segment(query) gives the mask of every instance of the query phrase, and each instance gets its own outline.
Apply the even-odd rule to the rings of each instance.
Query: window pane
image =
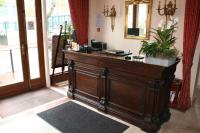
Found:
[[[28,47],[29,59],[30,73],[31,79],[39,78],[40,77],[39,68],[39,64],[38,51],[37,34],[36,21],[35,4],[35,0],[25,0],[25,8],[26,20],[26,24]]]
[[[60,27],[60,25],[63,25],[63,27],[66,21],[69,26],[71,24],[71,20],[69,8],[68,4],[68,0],[46,0],[47,8],[47,26],[48,44],[48,50],[49,58],[50,74],[52,74],[52,67],[51,69],[52,63],[52,37],[55,35],[59,35]],[[60,73],[61,71],[61,69],[57,68],[59,69],[55,69],[55,73]],[[66,68],[65,71],[67,68],[66,66]]]
[[[14,0],[10,0],[8,1],[3,1],[3,3],[1,3],[0,10],[0,69],[0,86],[4,86],[20,82],[24,81],[23,80],[22,64],[21,57],[20,45],[19,38],[17,10],[16,5],[16,1]]]

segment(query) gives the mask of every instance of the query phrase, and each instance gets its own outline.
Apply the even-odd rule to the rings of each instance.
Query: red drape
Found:
[[[84,44],[88,42],[88,28],[89,6],[89,0],[69,0],[69,4],[71,16],[72,22],[74,27],[76,31],[77,40],[80,45]]]
[[[186,0],[185,14],[184,31],[183,50],[183,82],[180,94],[178,101],[178,108],[182,110],[186,110],[191,106],[190,89],[191,71],[192,66],[193,62],[193,59],[197,43],[199,35],[200,29],[200,0]]]

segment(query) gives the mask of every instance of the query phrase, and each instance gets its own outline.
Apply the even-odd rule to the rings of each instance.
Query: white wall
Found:
[[[197,77],[198,79],[197,79],[197,88],[200,89],[200,65],[199,65],[199,68],[198,68],[199,69],[198,77]],[[200,45],[200,37],[199,37],[199,45]],[[199,62],[200,62],[200,59],[199,59]],[[200,63],[199,64],[200,64]]]
[[[47,23],[46,16],[46,1],[44,0],[41,1],[42,9],[42,18],[43,22],[42,20],[43,26],[43,36],[44,52],[45,68],[46,85],[46,87],[50,87],[51,86],[50,83],[50,79],[49,66],[49,62],[48,49],[47,36],[47,32],[46,23],[47,25],[46,21]]]
[[[124,39],[124,35],[125,15],[125,0],[90,0],[90,4],[89,25],[89,40],[94,39],[101,41],[107,42],[108,46],[108,48],[113,49],[121,49],[127,51],[131,50],[132,54],[138,55],[139,50],[141,46],[141,40],[129,39]],[[176,45],[177,49],[181,51],[182,53],[183,46],[182,48],[183,40],[184,14],[185,0],[177,0],[177,7],[178,9],[175,15],[176,18],[177,16],[179,20],[178,29],[175,35],[177,38]],[[110,26],[111,22],[110,18],[104,18],[102,12],[103,12],[104,4],[108,4],[110,6],[115,5],[117,13],[115,28],[114,32],[112,32]],[[157,27],[159,22],[162,18],[157,12],[158,1],[157,0],[153,0],[152,16],[151,21],[151,25],[152,29]],[[96,27],[96,16],[101,13],[102,19],[102,24],[101,32],[97,32]],[[178,66],[177,68],[176,75],[177,78],[182,78],[182,61]]]
[[[91,39],[95,39],[100,41],[107,42],[108,46],[108,48],[113,49],[121,49],[127,51],[131,50],[133,54],[137,55],[141,46],[141,40],[129,39],[124,39],[124,35],[125,15],[125,0],[90,0],[90,4],[89,23],[89,42]],[[184,24],[185,2],[185,0],[177,0],[177,7],[178,9],[175,14],[175,17],[178,17],[179,20],[178,25],[178,29],[174,36],[178,37],[175,45],[182,54],[183,50],[183,40]],[[103,12],[104,4],[109,5],[110,7],[114,4],[117,12],[117,14],[115,28],[114,32],[112,32],[110,26],[111,22],[110,18],[105,18],[102,13]],[[200,41],[199,41],[195,54],[195,56],[192,69],[191,80],[191,96],[192,98],[193,94],[197,70],[199,57],[200,49]],[[159,22],[162,18],[157,12],[158,2],[158,0],[153,0],[152,16],[151,21],[151,25],[152,29],[157,27]],[[176,78],[182,79],[182,62],[180,62],[177,67],[176,74],[175,72]],[[96,20],[101,20],[101,31],[97,33],[96,26]],[[97,16],[101,16],[100,19],[97,19]],[[165,0],[162,0],[162,5],[164,1]]]
[[[191,87],[190,85],[191,89],[191,96],[193,96],[193,93],[196,88],[194,88],[200,86],[200,72],[198,76],[198,73],[197,75],[198,69],[200,69],[199,67],[200,53],[200,35],[199,37],[195,53],[194,57],[193,64],[191,72]],[[197,81],[197,86],[195,86],[195,84]]]
[[[199,73],[198,77],[197,77],[198,79],[197,79],[197,87],[200,90],[200,72]],[[200,68],[197,68],[200,69]],[[200,70],[199,71],[200,71]]]

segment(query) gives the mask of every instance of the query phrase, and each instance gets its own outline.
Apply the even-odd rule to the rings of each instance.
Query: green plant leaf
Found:
[[[155,40],[155,41],[150,43],[146,41],[142,41],[142,46],[139,52],[139,53],[143,53],[147,55],[145,56],[153,56],[153,57],[157,56],[161,56],[169,58],[173,57],[177,57],[177,56],[179,52],[174,46],[174,45],[176,41],[176,37],[173,36],[174,30],[175,32],[176,25],[172,25],[168,30],[165,26],[163,30],[159,29],[152,29],[152,31],[150,32]]]

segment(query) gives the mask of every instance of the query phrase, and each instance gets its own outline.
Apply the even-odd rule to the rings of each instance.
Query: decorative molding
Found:
[[[100,87],[102,88],[100,92],[101,93],[101,97],[99,103],[99,107],[98,108],[103,111],[106,112],[106,105],[107,103],[106,92],[107,94],[106,90],[107,92],[106,86],[107,88],[106,84],[107,80],[107,76],[109,72],[107,68],[103,68],[103,70],[102,68],[100,72],[101,82],[101,86]]]
[[[105,77],[105,75],[106,77],[109,72],[107,68],[103,68],[102,70],[101,68],[100,75]]]
[[[106,99],[103,97],[102,97],[98,105],[98,108],[104,112],[108,111],[107,110],[106,107]]]
[[[165,82],[166,81],[156,80],[152,80],[154,81],[149,81],[148,84],[148,89],[152,91],[158,91],[164,86]]]
[[[68,60],[67,65],[68,63],[68,68],[69,70],[73,69],[74,65],[74,62],[72,60]]]
[[[67,95],[73,99],[75,98],[74,95],[75,92],[74,87],[74,64],[73,60],[68,60],[67,64],[68,63],[69,78],[69,89],[67,94],[69,94]]]

